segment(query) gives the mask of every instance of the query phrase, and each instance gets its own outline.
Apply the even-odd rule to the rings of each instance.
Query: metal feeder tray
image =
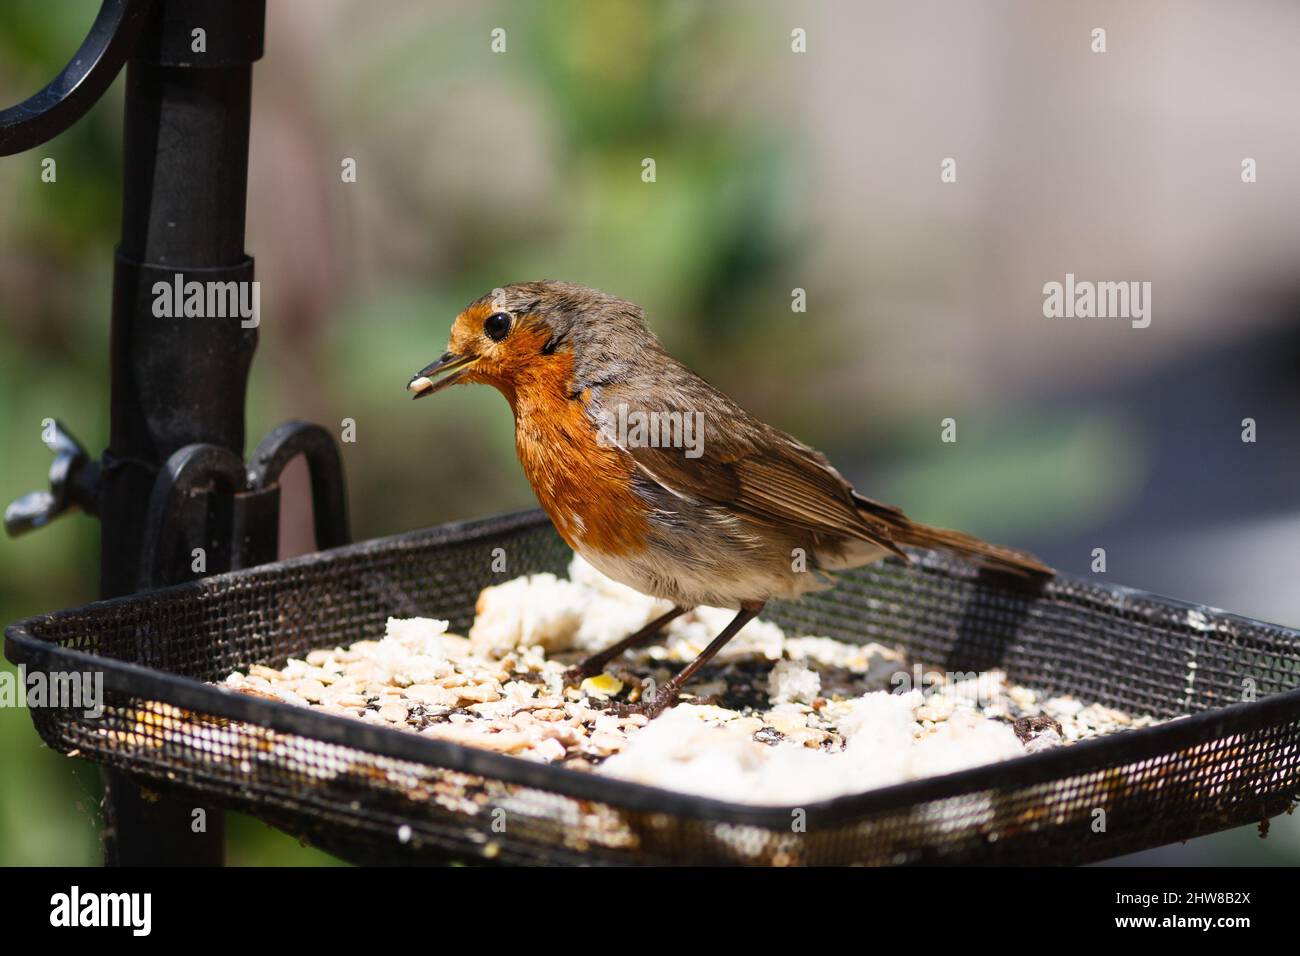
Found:
[[[1003,667],[1011,680],[1041,691],[1176,720],[977,768],[792,808],[748,806],[695,797],[452,744],[207,686],[230,672],[380,635],[388,615],[448,618],[464,634],[481,588],[503,578],[491,572],[493,548],[506,548],[510,577],[544,570],[563,575],[571,554],[538,511],[378,539],[29,619],[6,629],[6,656],[29,672],[104,672],[104,714],[95,720],[72,708],[33,708],[34,725],[50,747],[133,773],[147,788],[249,813],[351,862],[739,864],[1082,863],[1258,821],[1290,809],[1300,789],[1300,632],[1120,587],[1059,577],[1036,595],[981,575],[961,560],[922,551],[910,567],[894,559],[844,575],[838,587],[797,604],[769,605],[764,617],[798,633],[900,646],[914,659],[954,673]]]

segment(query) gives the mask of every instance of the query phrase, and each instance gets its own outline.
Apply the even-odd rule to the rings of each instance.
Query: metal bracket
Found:
[[[311,479],[311,495],[318,550],[335,547],[349,542],[348,521],[341,456],[332,435],[320,425],[291,421],[276,428],[262,440],[247,467],[231,450],[208,443],[189,444],[171,455],[157,476],[150,499],[143,540],[147,562],[138,587],[142,590],[177,582],[187,577],[188,553],[178,554],[178,549],[202,544],[227,551],[231,568],[241,568],[275,560],[278,537],[279,495],[278,480],[285,466],[301,453],[306,459]],[[229,525],[233,529],[231,541],[207,541],[206,522],[190,505],[197,496],[218,492],[233,511]]]
[[[65,68],[41,91],[16,106],[0,111],[0,156],[16,154],[44,143],[66,130],[93,106],[115,78],[131,55],[155,0],[104,0],[86,38]]]
[[[284,467],[299,454],[303,455],[309,468],[316,546],[320,550],[341,546],[350,542],[343,468],[338,446],[330,432],[319,425],[298,421],[289,421],[272,430],[259,444],[248,464],[248,485],[250,489],[263,490],[277,485]]]
[[[83,445],[56,419],[47,433],[43,432],[43,441],[55,455],[49,474],[49,489],[31,492],[12,502],[5,510],[4,520],[6,533],[13,538],[44,526],[63,513],[78,507],[92,515],[98,511],[99,464],[91,460]]]
[[[171,455],[156,478],[149,505],[143,541],[147,558],[140,576],[139,589],[144,590],[177,582],[175,546],[206,539],[200,536],[187,517],[186,505],[198,494],[219,490],[231,496],[245,489],[245,473],[242,461],[233,451],[211,444],[192,444],[180,449]]]

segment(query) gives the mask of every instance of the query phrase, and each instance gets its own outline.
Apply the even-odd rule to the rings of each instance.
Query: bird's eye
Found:
[[[492,340],[498,342],[504,339],[510,331],[511,319],[507,313],[498,312],[491,315],[484,322],[484,334]]]

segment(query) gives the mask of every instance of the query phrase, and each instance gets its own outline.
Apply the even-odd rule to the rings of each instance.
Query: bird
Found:
[[[654,718],[674,704],[683,686],[772,599],[792,600],[834,585],[836,573],[892,556],[909,562],[906,546],[952,551],[990,572],[1041,583],[1055,572],[1031,554],[911,520],[900,509],[860,495],[820,452],[755,417],[670,355],[648,326],[642,308],[622,298],[576,284],[549,280],[502,285],[470,303],[453,321],[445,353],[410,378],[407,388],[417,400],[458,384],[488,384],[504,395],[514,415],[516,454],[542,508],[566,544],[607,577],[673,606],[639,630],[569,670],[569,682],[597,675],[622,652],[649,643],[670,621],[701,605],[736,610],[736,614],[696,658],[652,694],[613,709]]]

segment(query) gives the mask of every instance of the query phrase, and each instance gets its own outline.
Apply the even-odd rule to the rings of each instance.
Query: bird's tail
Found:
[[[994,570],[1031,578],[1054,577],[1055,571],[1027,552],[988,543],[967,534],[908,521],[906,525],[899,528],[895,540],[902,544],[949,550],[969,559],[982,566]]]
[[[926,525],[911,520],[901,510],[854,494],[858,507],[874,519],[888,524],[892,540],[898,544],[952,551],[986,568],[1031,579],[1041,579],[1055,576],[1055,571],[1027,552],[988,543],[965,533]]]

